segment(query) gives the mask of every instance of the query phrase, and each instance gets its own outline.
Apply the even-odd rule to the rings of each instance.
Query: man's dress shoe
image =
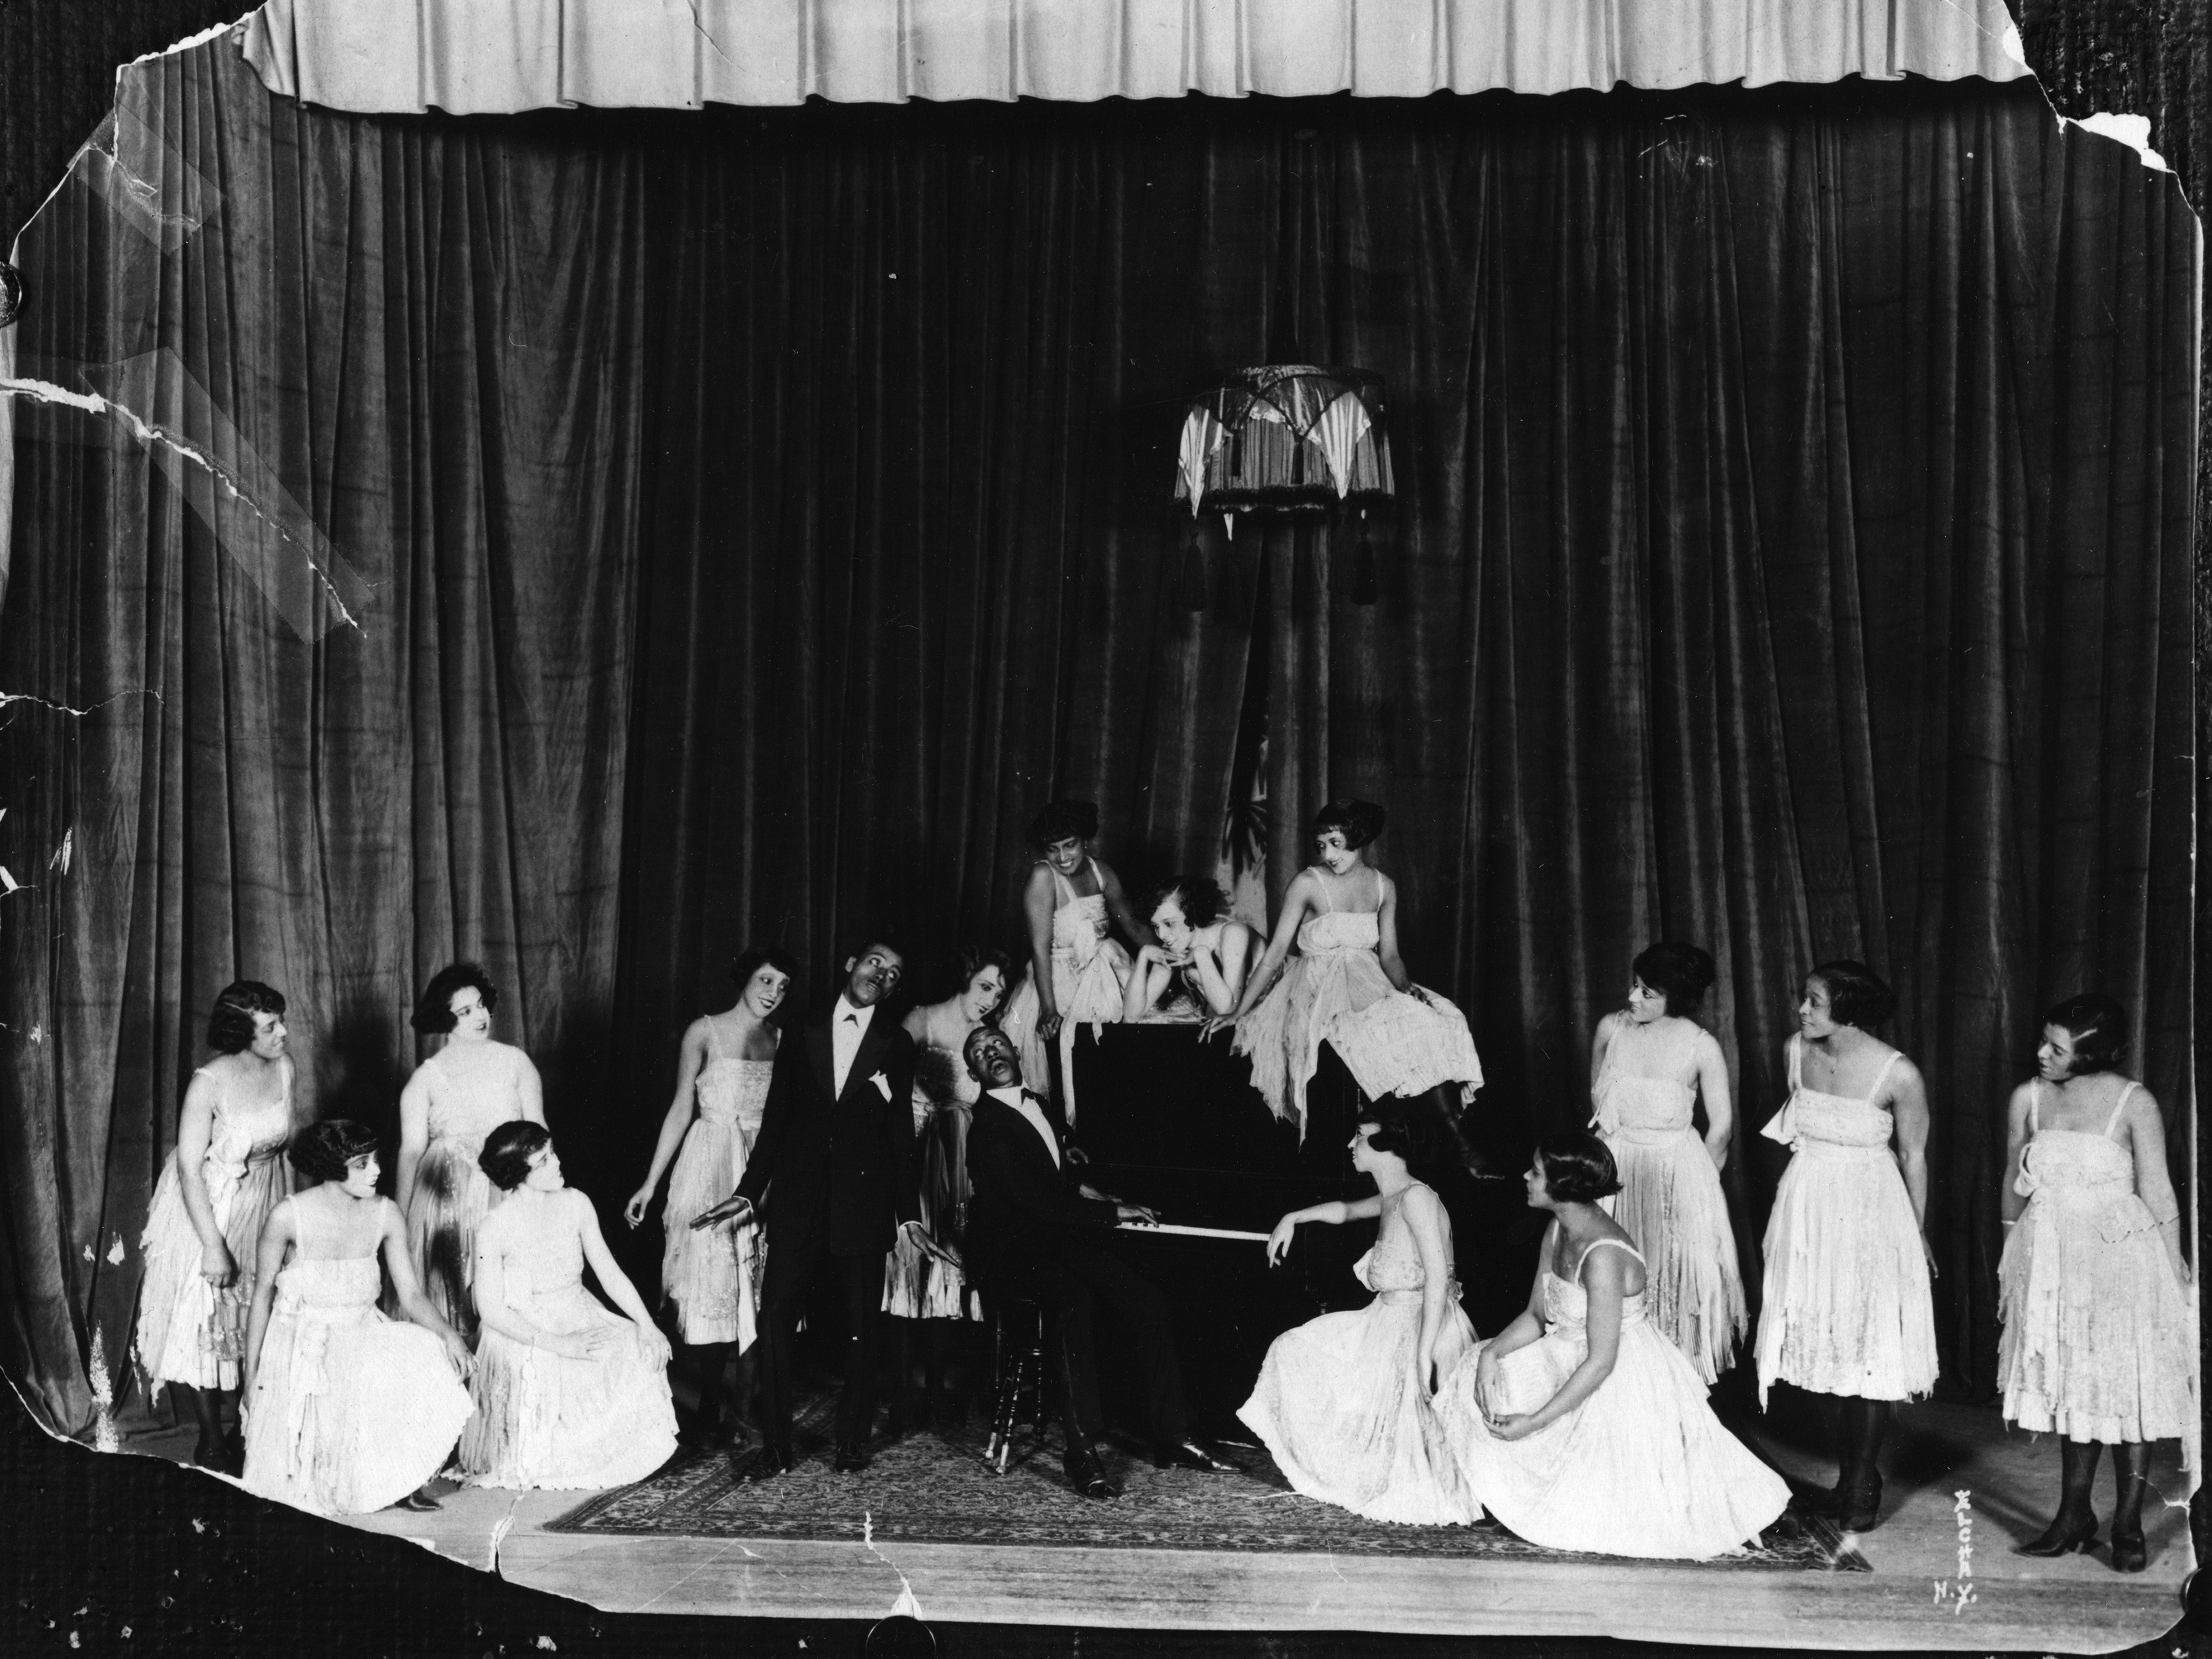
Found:
[[[1156,1468],[1210,1473],[1233,1473],[1234,1466],[1221,1461],[1194,1442],[1164,1443],[1155,1448],[1153,1459]]]
[[[732,1473],[739,1480],[769,1479],[788,1473],[795,1465],[795,1456],[788,1443],[768,1442],[747,1452],[732,1451],[730,1459]]]
[[[1108,1475],[1103,1462],[1094,1449],[1085,1448],[1069,1453],[1063,1460],[1063,1469],[1073,1487],[1084,1498],[1097,1500],[1110,1500],[1121,1497],[1121,1488]]]
[[[872,1462],[872,1454],[866,1442],[840,1443],[836,1448],[835,1466],[838,1473],[853,1473],[865,1470]]]

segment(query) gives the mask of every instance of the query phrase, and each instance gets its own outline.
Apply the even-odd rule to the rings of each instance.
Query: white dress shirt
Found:
[[[874,1005],[857,1008],[841,992],[832,1013],[831,1030],[833,1052],[833,1097],[842,1097],[854,1059],[876,1011]]]
[[[1051,1126],[1033,1100],[1025,1094],[1019,1085],[1008,1085],[1004,1087],[989,1089],[985,1092],[1012,1107],[1029,1121],[1043,1140],[1056,1168],[1060,1164],[1061,1159],[1058,1139]]]

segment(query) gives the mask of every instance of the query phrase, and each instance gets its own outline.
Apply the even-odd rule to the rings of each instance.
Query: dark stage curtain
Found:
[[[451,955],[481,956],[507,991],[497,1026],[538,1056],[572,1176],[612,1210],[642,1175],[685,1021],[728,1000],[727,959],[761,939],[799,950],[817,995],[856,933],[895,929],[918,970],[960,938],[1012,941],[1026,817],[1054,793],[1101,802],[1103,853],[1131,883],[1215,860],[1247,692],[1267,708],[1273,889],[1305,859],[1301,824],[1327,793],[1384,800],[1408,965],[1468,1008],[1491,1080],[1478,1109],[1504,1155],[1586,1112],[1587,1041],[1646,941],[1692,937],[1722,963],[1708,1016],[1735,1064],[1743,1121],[1729,1181],[1748,1249],[1783,1157],[1751,1132],[1775,1109],[1798,976],[1821,956],[1862,955],[1901,990],[1896,1037],[1930,1077],[1946,1385],[1977,1395],[1990,1383],[2002,1108],[2051,997],[2100,984],[2136,1011],[2142,1071],[2178,1130],[2189,1097],[2190,567],[2195,231],[2172,183],[2114,145],[2057,130],[2033,87],[1920,86],[1373,102],[365,118],[280,103],[220,44],[130,70],[123,94],[165,176],[214,188],[189,233],[132,222],[111,193],[75,184],[27,232],[20,369],[162,411],[249,485],[241,507],[190,464],[79,413],[26,409],[1,650],[18,703],[0,743],[0,859],[29,884],[7,905],[6,1363],[59,1424],[82,1425],[93,1345],[118,1370],[137,1275],[137,1235],[211,995],[241,973],[290,994],[321,1108],[392,1124],[414,987]],[[1205,534],[1206,611],[1185,607],[1170,488],[1182,398],[1213,370],[1292,355],[1383,374],[1401,499],[1381,539],[1379,604],[1348,600],[1349,530]],[[624,1246],[649,1291],[657,1239]]]

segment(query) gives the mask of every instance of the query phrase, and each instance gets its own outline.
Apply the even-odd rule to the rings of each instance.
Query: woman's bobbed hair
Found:
[[[253,1042],[257,1014],[283,1018],[287,1007],[285,998],[277,990],[260,981],[238,981],[226,987],[217,996],[210,1012],[207,1032],[208,1046],[220,1053],[232,1054],[244,1052]]]
[[[732,960],[730,972],[740,994],[763,967],[772,968],[787,975],[786,1004],[794,1000],[791,994],[799,980],[799,964],[793,955],[777,945],[751,945]]]
[[[1093,802],[1072,799],[1056,799],[1047,804],[1030,822],[1026,834],[1031,845],[1040,849],[1069,839],[1089,842],[1097,833],[1098,812]]]
[[[1210,926],[1227,912],[1230,900],[1214,878],[1205,875],[1185,875],[1176,878],[1155,888],[1148,896],[1144,914],[1147,920],[1164,902],[1172,897],[1190,927],[1196,929]]]
[[[2116,1069],[2125,1055],[2129,1042],[2126,1014],[2118,1001],[2103,993],[2078,994],[2053,1006],[2044,1016],[2044,1024],[2062,1028],[2071,1036],[2074,1044],[2073,1075],[2081,1075]]]
[[[1555,1133],[1540,1141],[1535,1152],[1541,1161],[1547,1192],[1556,1201],[1595,1202],[1621,1190],[1616,1164],[1611,1151],[1597,1134],[1585,1128]]]
[[[1807,977],[1820,981],[1828,992],[1832,1018],[1840,1024],[1864,1030],[1886,1023],[1895,1011],[1897,999],[1889,986],[1864,964],[1850,959],[1838,959],[1816,965]]]
[[[985,966],[997,967],[1010,992],[1013,972],[1008,953],[994,947],[963,942],[948,951],[939,965],[939,973],[947,999],[963,995]]]
[[[1330,801],[1317,811],[1310,823],[1310,835],[1316,839],[1332,830],[1342,832],[1348,850],[1356,850],[1370,844],[1382,833],[1388,817],[1382,806],[1363,799],[1349,798]]]
[[[1632,972],[1646,987],[1664,995],[1669,1016],[1687,1016],[1696,1008],[1717,977],[1714,959],[1701,948],[1687,944],[1668,941],[1652,945],[1633,958]]]
[[[288,1160],[304,1175],[318,1182],[343,1181],[353,1161],[379,1151],[379,1139],[367,1126],[348,1118],[322,1121],[297,1132],[288,1148]]]
[[[503,1192],[512,1191],[527,1179],[530,1159],[551,1141],[550,1132],[542,1125],[526,1120],[515,1120],[497,1126],[486,1137],[477,1164],[495,1188]]]
[[[1410,1175],[1431,1184],[1443,1169],[1455,1164],[1463,1169],[1472,1164],[1472,1154],[1455,1121],[1437,1106],[1434,1092],[1416,1097],[1385,1096],[1361,1109],[1358,1121],[1376,1126],[1367,1144],[1375,1150],[1395,1153],[1404,1161]]]
[[[426,985],[410,1015],[410,1024],[416,1032],[429,1036],[452,1033],[458,1023],[450,1006],[453,997],[465,988],[476,988],[487,1012],[495,1009],[499,1000],[497,988],[480,965],[473,962],[458,962],[439,970]]]

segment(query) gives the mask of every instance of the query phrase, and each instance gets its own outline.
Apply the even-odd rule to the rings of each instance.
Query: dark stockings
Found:
[[[687,1345],[698,1388],[698,1415],[702,1436],[714,1442],[730,1443],[744,1437],[750,1426],[753,1372],[753,1350],[740,1352],[735,1343],[721,1343]],[[734,1368],[735,1380],[726,1388],[725,1378]]]
[[[1834,1498],[1836,1517],[1847,1531],[1870,1531],[1878,1522],[1881,1486],[1877,1459],[1889,1420],[1890,1402],[1858,1396],[1842,1396],[1839,1413],[1839,1478]]]
[[[2057,1556],[2086,1547],[2095,1540],[2096,1522],[2092,1508],[2092,1493],[2101,1448],[2097,1443],[2078,1443],[2069,1439],[2061,1441],[2062,1472],[2062,1496],[2057,1515],[2043,1535],[2020,1548],[2019,1553],[2034,1556]]]
[[[2144,1570],[2147,1556],[2142,1526],[2142,1506],[2146,1489],[2150,1447],[2147,1442],[2122,1442],[2114,1447],[2116,1498],[2111,1531],[2112,1561],[2115,1570],[2132,1572]]]
[[[173,1395],[197,1422],[199,1432],[192,1460],[196,1465],[235,1474],[242,1473],[241,1449],[226,1441],[222,1423],[222,1391],[171,1382]]]

